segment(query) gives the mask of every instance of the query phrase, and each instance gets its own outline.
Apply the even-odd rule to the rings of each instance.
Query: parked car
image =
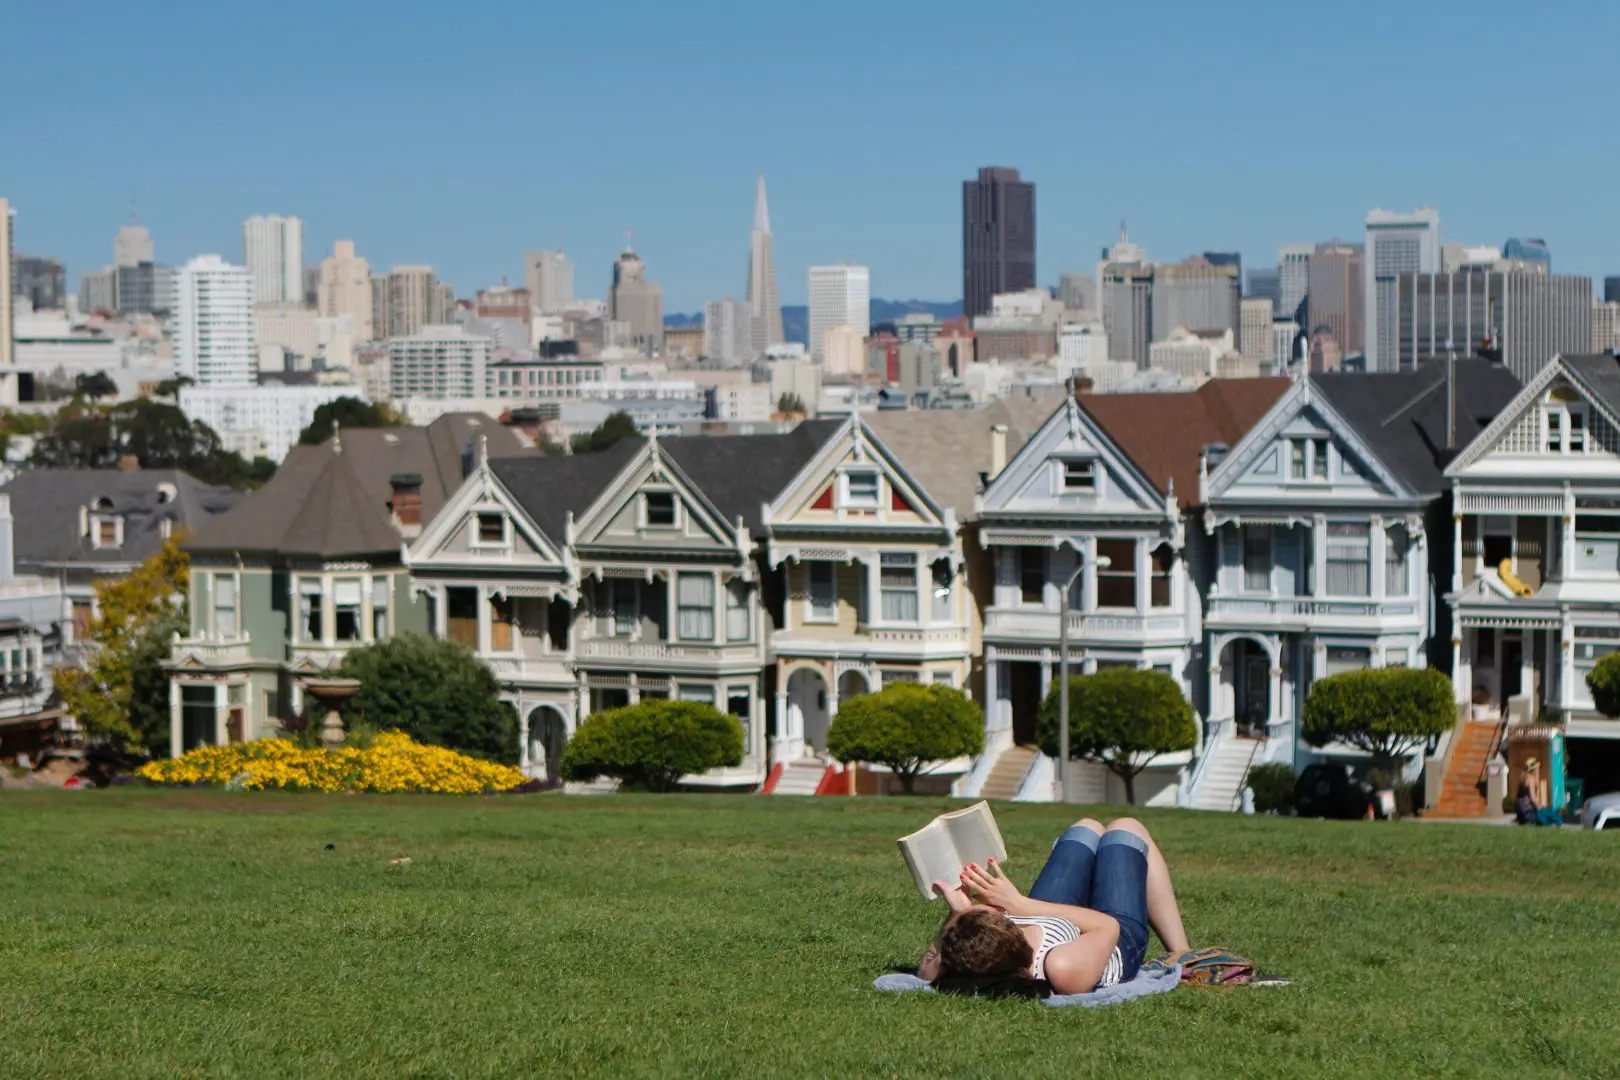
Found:
[[[1620,791],[1591,797],[1586,800],[1582,808],[1582,822],[1586,828],[1595,829],[1615,828],[1620,830]]]
[[[1364,819],[1375,806],[1374,792],[1368,784],[1354,777],[1348,766],[1341,763],[1316,763],[1308,766],[1301,772],[1294,789],[1296,811],[1299,816],[1335,819]]]

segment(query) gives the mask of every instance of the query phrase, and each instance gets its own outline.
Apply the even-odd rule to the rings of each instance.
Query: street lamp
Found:
[[[1077,550],[1076,567],[1063,588],[1060,605],[1059,721],[1060,729],[1059,757],[1054,795],[1057,802],[1068,802],[1068,778],[1070,745],[1068,616],[1070,612],[1070,599],[1075,583],[1080,580],[1086,566],[1085,553]],[[1111,559],[1105,555],[1093,558],[1091,565],[1097,569],[1106,569],[1111,566]]]

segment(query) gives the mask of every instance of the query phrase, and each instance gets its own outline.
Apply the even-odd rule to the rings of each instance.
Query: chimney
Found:
[[[8,581],[14,577],[14,534],[9,495],[0,494],[0,581]]]
[[[128,472],[138,470],[140,466],[138,458],[134,455],[127,454],[121,456],[118,461],[118,470]]]
[[[392,491],[390,507],[398,524],[403,527],[420,527],[422,523],[421,493],[422,477],[415,473],[396,473],[389,478]]]
[[[1007,455],[1007,437],[1009,429],[1007,424],[997,424],[991,427],[991,465],[990,474],[992,478],[999,475],[1006,465]]]

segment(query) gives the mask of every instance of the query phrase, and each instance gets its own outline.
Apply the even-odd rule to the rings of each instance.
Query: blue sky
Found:
[[[521,252],[565,239],[582,295],[601,295],[628,228],[674,313],[743,290],[755,173],[767,175],[783,301],[803,302],[807,265],[848,260],[872,266],[874,296],[944,300],[960,297],[960,183],[982,164],[1014,165],[1038,183],[1039,278],[1090,267],[1127,214],[1133,238],[1161,260],[1207,249],[1240,249],[1247,265],[1273,264],[1278,244],[1359,235],[1367,208],[1439,207],[1446,241],[1499,244],[1509,235],[1545,235],[1560,272],[1620,272],[1610,191],[1620,144],[1606,135],[1613,98],[1609,75],[1620,5],[1552,2],[1529,8],[1497,0],[1339,3],[917,3],[743,3],[441,4],[114,2],[82,0],[70,6],[16,3],[4,18],[8,93],[0,110],[0,192],[16,206],[18,250],[64,258],[71,277],[106,262],[133,195],[166,263],[209,250],[240,260],[242,218],[260,211],[302,216],[310,262],[347,236],[375,266],[429,262],[463,294],[521,272]]]

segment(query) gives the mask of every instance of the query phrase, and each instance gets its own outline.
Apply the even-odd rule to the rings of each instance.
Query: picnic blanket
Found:
[[[1054,1008],[1075,1006],[1093,1008],[1111,1005],[1150,995],[1167,992],[1179,986],[1182,971],[1179,965],[1151,961],[1146,963],[1132,980],[1082,994],[1052,995],[1043,999],[1046,1005]],[[917,991],[935,992],[934,987],[927,981],[913,974],[893,973],[880,976],[872,984],[875,990],[894,993]]]

